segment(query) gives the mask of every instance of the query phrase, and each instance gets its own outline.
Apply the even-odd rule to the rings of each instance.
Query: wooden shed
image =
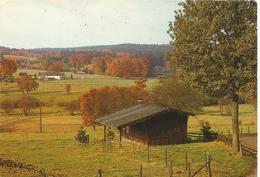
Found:
[[[191,113],[182,111],[174,109],[163,107],[147,105],[142,104],[138,104],[138,105],[124,109],[109,115],[99,118],[95,120],[95,124],[104,125],[104,131],[107,127],[111,127],[119,129],[120,134],[120,142],[122,136],[128,139],[147,144],[152,145],[182,144],[187,142],[187,124],[189,115],[194,115]]]

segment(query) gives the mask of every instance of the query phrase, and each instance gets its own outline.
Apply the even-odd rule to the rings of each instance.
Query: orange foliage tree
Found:
[[[12,78],[13,74],[17,71],[17,66],[15,61],[10,59],[5,59],[1,60],[1,65],[0,70],[5,79],[9,79]]]
[[[73,67],[74,74],[76,71],[76,69],[80,69],[78,68],[83,67],[85,60],[87,56],[88,55],[82,54],[73,54],[69,56],[69,62]]]
[[[112,76],[127,77],[147,77],[150,73],[150,64],[147,58],[143,57],[139,57],[128,54],[120,53],[119,52],[115,58],[109,57],[111,56],[96,57],[92,59],[92,69],[93,69],[95,73],[102,74],[107,74]]]
[[[71,54],[73,55],[69,56],[69,63],[73,66],[74,70],[74,74],[76,72],[76,68],[78,64],[78,58],[76,54]]]
[[[29,76],[23,76],[19,78],[18,79],[17,84],[18,82],[18,88],[21,92],[25,93],[26,91],[27,95],[30,91],[33,91],[37,89],[39,85],[38,81],[37,83],[36,80]]]
[[[107,68],[108,65],[112,62],[113,58],[110,56],[101,56],[97,57],[94,57],[91,62],[92,68],[94,72],[95,73],[100,74],[104,74],[106,72]]]
[[[144,86],[136,85],[129,87],[120,87],[116,86],[110,87],[106,87],[95,89],[91,89],[84,93],[80,98],[80,111],[84,121],[85,125],[93,125],[93,121],[97,118],[105,115],[136,104],[138,100],[143,100],[147,101],[149,97],[149,93],[146,91]],[[145,86],[144,82],[143,83]]]

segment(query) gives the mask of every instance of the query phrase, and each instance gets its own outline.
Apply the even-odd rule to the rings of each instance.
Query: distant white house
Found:
[[[64,78],[58,73],[52,72],[45,72],[43,73],[39,73],[39,79],[44,80],[60,80]]]
[[[48,80],[61,80],[61,76],[53,75],[51,75],[47,76],[49,75],[45,76],[45,79]]]
[[[78,70],[77,72],[76,70],[76,74],[87,74],[85,73],[87,72]]]

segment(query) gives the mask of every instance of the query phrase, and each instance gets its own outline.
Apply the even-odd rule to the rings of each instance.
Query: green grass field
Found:
[[[188,160],[191,164],[192,173],[199,168],[204,161],[204,154],[207,150],[215,159],[223,163],[218,163],[213,160],[212,163],[213,176],[224,177],[233,177],[244,176],[251,170],[253,163],[252,158],[233,153],[231,149],[220,142],[200,143],[195,143],[180,145],[158,146],[152,146],[150,149],[150,163],[147,162],[147,146],[140,144],[134,143],[124,140],[122,148],[119,148],[118,135],[116,131],[116,137],[111,146],[111,152],[108,144],[102,145],[101,141],[103,134],[103,130],[101,126],[94,131],[91,127],[87,128],[87,133],[90,134],[91,141],[91,145],[81,145],[74,141],[74,137],[82,124],[82,120],[79,115],[71,116],[64,109],[54,106],[49,107],[43,107],[43,133],[39,134],[39,110],[35,109],[32,115],[25,117],[18,114],[7,116],[0,110],[0,157],[33,164],[41,168],[45,168],[49,172],[55,172],[69,176],[76,177],[87,176],[91,177],[95,176],[98,169],[105,170],[104,177],[124,177],[137,176],[140,164],[143,164],[144,172],[144,177],[167,177],[168,171],[165,165],[165,148],[168,148],[168,159],[173,161],[173,170],[176,175],[181,177],[186,176],[185,165],[185,152],[188,151]],[[106,85],[116,85],[127,86],[133,84],[133,80],[124,79],[95,75],[91,75],[83,79],[56,81],[41,81],[39,88],[32,95],[46,101],[50,101],[57,102],[61,100],[68,100],[75,99],[87,89],[99,87]],[[231,117],[221,115],[217,106],[204,107],[202,113],[190,118],[188,124],[188,132],[200,132],[200,120],[209,122],[213,130],[227,133],[231,128]],[[249,105],[240,105],[240,125],[246,133],[249,126],[251,133],[256,133],[257,117],[255,109]],[[19,176],[36,176],[26,171],[8,169],[0,167],[0,177]],[[7,98],[17,98],[22,94],[16,90],[16,84],[5,86],[2,82],[0,90],[9,89],[10,93],[7,95],[0,93],[0,100]],[[72,94],[66,95],[64,89],[66,82],[72,85]],[[148,89],[158,81],[154,79],[148,79]],[[205,169],[199,176],[207,176]]]
[[[42,100],[46,102],[54,102],[67,101],[75,99],[78,99],[81,94],[89,89],[107,86],[127,86],[134,85],[135,79],[124,79],[117,77],[113,77],[102,75],[78,74],[74,74],[69,72],[64,74],[69,78],[71,73],[75,76],[73,80],[69,79],[65,80],[39,81],[39,86],[36,91],[31,93],[31,95]],[[6,85],[4,83],[0,83],[0,101],[4,99],[13,99],[17,98],[21,96],[21,92],[17,88],[17,83],[10,83]],[[159,81],[153,78],[149,78],[147,84],[147,88],[149,89]],[[66,94],[65,87],[66,83],[71,85],[71,94]],[[37,74],[40,70],[30,70],[26,73],[31,74]],[[18,73],[23,71],[19,70],[15,75],[17,78]],[[9,94],[6,94],[6,90],[7,92]]]
[[[134,144],[124,140],[122,149],[119,149],[118,134],[116,134],[115,142],[112,143],[112,152],[109,151],[109,144],[104,145],[104,151],[102,145],[99,141],[102,139],[103,131],[102,127],[98,127],[94,133],[93,128],[87,128],[87,132],[90,134],[92,145],[80,145],[74,141],[74,137],[81,124],[81,118],[78,116],[61,115],[61,116],[47,114],[43,116],[44,133],[39,134],[39,118],[35,116],[31,116],[27,118],[22,118],[15,120],[11,116],[10,121],[16,121],[11,126],[11,132],[0,133],[0,139],[1,143],[0,150],[1,157],[5,158],[33,164],[39,167],[44,168],[51,172],[55,172],[72,176],[94,176],[97,170],[101,168],[106,171],[115,171],[105,173],[105,176],[118,176],[118,177],[130,175],[134,176],[138,174],[139,165],[142,163],[144,167],[144,176],[167,176],[167,168],[165,167],[164,156],[165,148],[168,147],[168,159],[173,160],[174,170],[179,176],[185,176],[185,152],[188,151],[189,156],[189,160],[192,164],[192,172],[198,169],[204,159],[205,150],[211,153],[213,157],[226,164],[222,165],[213,160],[212,166],[214,176],[242,176],[248,172],[252,165],[252,159],[248,157],[242,157],[233,153],[231,149],[219,142],[203,143],[195,143],[182,145],[154,146],[150,148],[150,163],[147,162],[147,147],[140,144]],[[2,171],[3,176],[8,176],[10,172],[15,176],[34,176],[25,171],[6,171],[6,169],[0,168],[0,174]],[[6,117],[2,116],[0,119],[3,123],[7,121]],[[122,171],[120,170],[135,169],[132,171]],[[205,171],[199,176],[206,176]],[[135,149],[135,155],[134,157],[133,148]]]

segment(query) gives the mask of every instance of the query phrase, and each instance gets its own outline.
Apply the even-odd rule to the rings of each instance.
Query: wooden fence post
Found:
[[[133,142],[133,156],[135,159],[135,144]]]
[[[205,169],[206,173],[208,170],[208,155],[206,151],[205,153],[205,164],[206,164]]]
[[[102,146],[102,151],[104,152],[105,151],[104,146],[104,141],[103,139],[101,144]]]
[[[95,131],[96,127],[94,123],[93,128],[93,143],[95,146]]]
[[[243,127],[241,127],[240,130],[240,134],[242,137],[243,131]]]
[[[185,154],[185,159],[186,171],[188,170],[188,155],[187,150]]]
[[[111,154],[112,150],[112,144],[110,139],[109,144],[109,151]]]
[[[241,142],[239,145],[239,148],[241,156],[243,156],[243,152]]]
[[[100,169],[98,169],[97,173],[97,177],[102,177],[102,170]]]
[[[147,150],[147,160],[149,163],[150,159],[150,150],[149,145],[148,143]]]
[[[250,133],[250,129],[248,125],[247,129],[248,131],[248,135]]]
[[[139,177],[142,177],[143,175],[142,169],[142,165],[141,163],[139,170]]]
[[[40,133],[42,133],[42,126],[43,128],[42,123],[42,108],[41,101],[39,101],[40,113],[40,120],[39,124],[40,122],[39,128],[40,126]]]
[[[172,160],[170,160],[169,163],[168,167],[169,171],[169,177],[173,177],[173,171],[172,164]]]
[[[165,150],[165,161],[166,167],[168,163],[167,164],[168,160],[168,156],[167,147]]]
[[[211,170],[211,158],[210,154],[207,154],[207,161],[208,173],[209,177],[212,177]]]
[[[189,161],[187,165],[188,169],[188,177],[191,177],[191,163]]]
[[[228,129],[228,136],[232,135],[230,133],[230,129]]]

